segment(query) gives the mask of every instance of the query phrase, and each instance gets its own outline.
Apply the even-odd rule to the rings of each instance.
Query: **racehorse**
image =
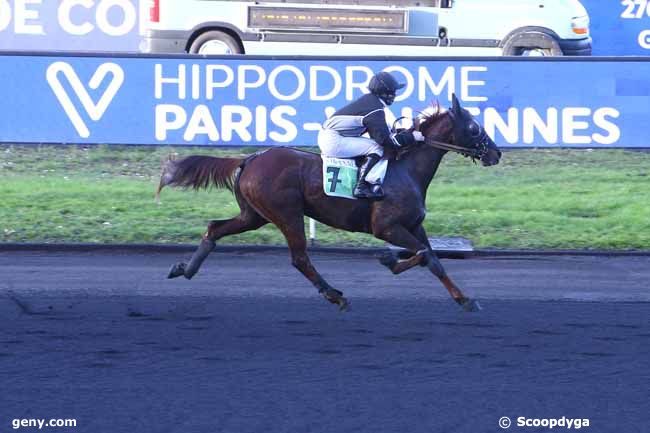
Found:
[[[426,112],[420,113],[413,121],[412,129],[421,131],[426,140],[398,150],[391,161],[384,181],[385,199],[380,201],[353,200],[325,195],[323,187],[322,160],[319,154],[288,148],[274,148],[243,158],[218,158],[206,156],[190,156],[177,161],[169,161],[164,165],[157,194],[167,185],[198,189],[215,187],[225,187],[233,192],[240,207],[240,214],[232,219],[210,221],[200,244],[188,264],[180,261],[171,267],[167,278],[183,277],[190,279],[196,274],[202,263],[222,237],[257,229],[269,223],[275,224],[285,237],[290,250],[292,263],[318,290],[324,298],[346,311],[349,304],[342,292],[330,286],[314,267],[308,257],[304,223],[305,215],[327,225],[348,231],[367,233],[406,250],[398,254],[386,253],[379,261],[397,275],[415,266],[426,266],[444,285],[454,300],[467,311],[476,311],[481,308],[476,301],[465,296],[449,277],[429,244],[427,235],[422,225],[426,212],[425,200],[428,188],[444,155],[450,150],[479,161],[485,166],[497,165],[501,157],[501,152],[483,128],[453,95],[451,109],[441,109],[439,104]]]

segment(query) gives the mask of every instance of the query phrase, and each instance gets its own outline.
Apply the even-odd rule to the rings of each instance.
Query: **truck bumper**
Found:
[[[186,53],[186,49],[190,34],[183,31],[164,31],[148,30],[140,46],[140,51],[146,53]]]
[[[560,46],[562,51],[565,56],[590,56],[592,53],[592,37],[588,37],[583,39],[563,39],[559,41]]]

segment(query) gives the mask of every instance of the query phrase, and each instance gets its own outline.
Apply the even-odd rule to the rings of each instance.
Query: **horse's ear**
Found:
[[[460,115],[461,113],[461,108],[460,103],[458,99],[455,94],[456,93],[452,93],[452,112],[455,114]]]

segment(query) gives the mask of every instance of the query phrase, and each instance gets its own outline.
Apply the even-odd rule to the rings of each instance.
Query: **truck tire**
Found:
[[[541,31],[525,31],[510,35],[503,43],[503,56],[562,56],[563,53],[558,40],[554,35]]]
[[[239,42],[234,38],[228,34],[217,30],[211,30],[200,34],[192,43],[189,49],[189,53],[193,54],[216,55],[221,55],[242,54],[243,51]]]

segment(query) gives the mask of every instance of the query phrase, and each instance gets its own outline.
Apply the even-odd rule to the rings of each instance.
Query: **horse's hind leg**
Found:
[[[216,220],[212,221],[208,224],[208,228],[199,246],[188,263],[180,262],[172,266],[168,274],[168,278],[175,278],[181,276],[190,279],[197,273],[201,265],[210,253],[215,247],[217,240],[225,236],[241,233],[259,228],[269,222],[253,212],[242,212],[239,216],[226,220]]]
[[[349,310],[349,303],[341,291],[335,289],[327,283],[323,277],[318,273],[312,264],[306,251],[307,245],[304,229],[304,220],[301,218],[290,224],[277,224],[284,235],[290,249],[292,260],[292,265],[298,269],[317,289],[320,294],[327,300],[332,303],[338,305],[341,311]]]

